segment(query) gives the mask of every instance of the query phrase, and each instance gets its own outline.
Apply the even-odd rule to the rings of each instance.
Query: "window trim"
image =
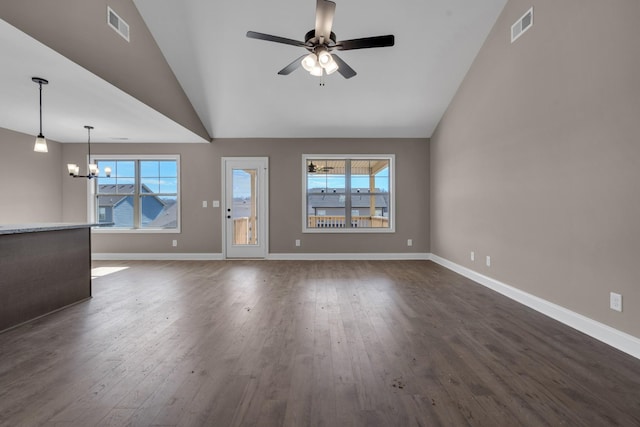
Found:
[[[92,156],[92,160],[128,160],[132,161],[157,160],[176,160],[178,182],[177,195],[177,201],[178,205],[177,214],[177,227],[173,229],[147,228],[114,228],[97,226],[92,228],[92,232],[100,234],[177,234],[181,233],[181,212],[182,208],[181,199],[182,187],[180,154],[170,155],[165,154],[153,155],[146,154],[144,155],[113,155],[97,154]],[[88,221],[91,223],[97,223],[95,204],[96,200],[96,183],[99,181],[88,180],[89,194],[87,207],[88,211]],[[140,172],[136,170],[136,176]],[[135,179],[139,179],[138,175]]]
[[[363,233],[395,233],[395,219],[396,215],[395,190],[395,154],[302,154],[301,170],[302,180],[302,233],[340,234]],[[308,189],[307,188],[307,160],[369,160],[371,159],[383,159],[389,161],[389,190],[390,194],[389,201],[389,228],[309,228],[307,218]],[[350,188],[350,178],[347,178],[347,184]]]

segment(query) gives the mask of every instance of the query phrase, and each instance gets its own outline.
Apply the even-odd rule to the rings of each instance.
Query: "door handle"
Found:
[[[227,215],[227,218],[230,219],[231,217],[231,215]]]

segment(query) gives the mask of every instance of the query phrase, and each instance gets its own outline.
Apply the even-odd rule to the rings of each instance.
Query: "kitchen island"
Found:
[[[91,227],[98,224],[53,223],[23,224],[0,225],[0,332],[7,329],[84,300],[91,298]]]

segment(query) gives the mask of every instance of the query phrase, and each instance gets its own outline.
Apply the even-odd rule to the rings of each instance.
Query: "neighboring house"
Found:
[[[134,184],[100,184],[98,190],[99,194],[104,194],[98,196],[98,218],[100,223],[113,223],[118,227],[133,227],[134,191]],[[166,201],[156,196],[145,197],[142,206],[142,225],[147,227],[162,228],[171,228],[177,226],[177,204],[170,201]],[[142,186],[142,193],[153,193],[144,183]]]
[[[154,228],[177,228],[177,219],[178,217],[177,212],[178,204],[173,201],[174,200],[164,201],[164,207],[157,217],[147,224],[145,224],[149,227]]]
[[[309,190],[308,199],[308,215],[323,216],[345,216],[345,193],[337,189],[322,189],[316,188]],[[375,189],[376,195],[372,196],[375,198],[375,211],[371,212],[371,197],[369,188],[356,188],[351,194],[351,208],[353,216],[378,216],[387,217],[389,208],[389,194],[380,189]]]

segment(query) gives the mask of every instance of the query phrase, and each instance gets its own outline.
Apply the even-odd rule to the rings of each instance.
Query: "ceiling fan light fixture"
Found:
[[[323,68],[320,66],[318,65],[314,67],[309,71],[311,75],[317,77],[321,77],[323,74]]]
[[[319,48],[317,53],[318,59],[318,63],[324,68],[333,61],[333,59],[330,54],[326,48]]]
[[[339,67],[335,60],[334,60],[332,56],[330,61],[324,68],[327,75],[330,75],[337,71]]]
[[[302,61],[302,66],[306,71],[310,72],[313,68],[318,66],[318,63],[316,55],[314,53],[310,53],[310,54],[304,57]]]

